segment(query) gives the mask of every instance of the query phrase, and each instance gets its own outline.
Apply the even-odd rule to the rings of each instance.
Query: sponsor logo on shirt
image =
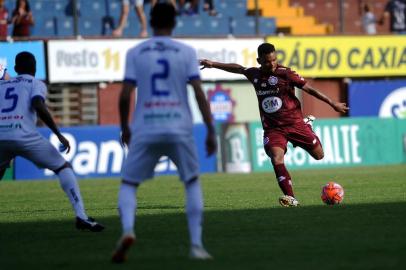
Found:
[[[145,102],[144,105],[145,108],[165,107],[179,107],[181,106],[181,102],[179,101],[168,101],[170,102],[163,101],[149,102],[151,101],[147,102]]]
[[[149,113],[144,115],[144,120],[146,124],[151,123],[155,123],[153,124],[160,123],[167,123],[168,121],[180,119],[182,118],[180,113],[176,112],[166,112],[164,113]]]
[[[272,85],[276,85],[278,82],[278,78],[274,76],[270,76],[268,80],[269,84]]]
[[[17,119],[22,119],[25,117],[22,115],[10,115],[6,116],[0,117],[0,120],[9,120],[14,119],[19,120]]]
[[[23,126],[19,123],[13,123],[9,124],[5,124],[1,125],[0,123],[0,131],[3,131],[7,129],[8,130],[13,128],[17,129],[21,129],[22,127]]]
[[[282,106],[282,101],[279,97],[271,96],[272,97],[268,97],[263,100],[261,106],[262,104],[262,109],[267,113],[273,113],[279,110]]]
[[[276,94],[279,92],[279,88],[278,88],[274,90],[268,90],[264,91],[260,90],[256,91],[256,95],[259,96],[265,95]]]

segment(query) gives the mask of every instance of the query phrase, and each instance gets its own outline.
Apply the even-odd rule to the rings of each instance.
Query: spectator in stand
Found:
[[[30,28],[34,23],[33,15],[32,14],[28,0],[17,0],[15,9],[13,10],[11,22],[14,26],[12,35],[14,36],[12,37],[26,37],[30,36]]]
[[[371,10],[371,8],[369,4],[365,4],[363,5],[363,9],[362,22],[363,32],[369,35],[375,35],[377,31],[376,30],[376,24],[377,20],[374,14]]]
[[[201,0],[179,0],[179,6],[180,14],[191,15],[195,15],[199,13],[199,1]],[[203,10],[207,12],[210,16],[215,16],[219,13],[214,8],[213,0],[204,0],[203,3]],[[151,1],[155,1],[157,0],[153,0]]]
[[[204,11],[209,12],[207,13],[211,16],[216,16],[218,13],[215,9],[214,7],[213,0],[204,0],[204,4],[203,7]]]
[[[7,29],[8,21],[8,11],[4,4],[4,0],[0,0],[0,40],[3,40],[7,38],[8,33]]]
[[[141,27],[140,34],[139,32],[139,37],[144,38],[148,37],[147,26],[147,22],[145,14],[143,4],[144,6],[144,0],[133,0],[132,2],[134,5],[136,14],[137,14]],[[122,35],[127,22],[128,17],[130,8],[130,0],[122,0],[122,8],[118,27],[112,32],[112,35],[116,37],[121,37]]]
[[[398,33],[405,34],[406,32],[406,0],[389,0],[386,5],[385,10],[385,11],[379,22],[380,24],[384,24],[389,18],[390,20],[390,31],[393,33]]]
[[[199,4],[199,0],[179,0],[179,8],[180,14],[190,15],[194,15],[198,14]]]

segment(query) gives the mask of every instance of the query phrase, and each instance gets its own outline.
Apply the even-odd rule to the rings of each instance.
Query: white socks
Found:
[[[191,244],[192,245],[202,247],[202,236],[203,202],[202,193],[199,180],[196,180],[189,184],[185,184],[186,198],[186,211]],[[123,234],[134,234],[135,215],[136,213],[137,203],[136,194],[137,188],[134,186],[122,183],[120,187],[118,199],[118,204],[121,222],[122,224]]]
[[[137,188],[134,186],[122,183],[121,184],[118,197],[118,204],[121,222],[122,224],[123,234],[134,234],[135,212],[136,214],[137,203],[136,194]]]
[[[63,189],[70,201],[75,212],[76,216],[82,219],[87,220],[88,217],[85,212],[83,203],[80,192],[79,186],[78,186],[76,178],[72,169],[70,168],[63,168],[58,174],[60,185],[62,189]]]
[[[203,209],[203,198],[199,180],[196,180],[191,183],[185,184],[186,194],[186,211],[188,223],[191,245],[198,246],[202,247],[202,231]]]

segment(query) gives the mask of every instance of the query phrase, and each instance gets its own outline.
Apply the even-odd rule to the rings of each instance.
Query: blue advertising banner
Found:
[[[102,177],[119,177],[122,164],[126,154],[119,141],[119,128],[115,126],[87,126],[81,127],[62,128],[61,131],[70,142],[71,150],[69,154],[63,154],[64,158],[71,163],[76,174],[79,178]],[[44,169],[39,169],[31,162],[20,157],[16,157],[14,167],[16,180],[26,180],[55,178],[54,172]],[[216,172],[216,158],[213,156],[209,158],[206,157],[204,140],[205,142],[206,130],[204,124],[194,125],[194,134],[198,150],[201,173]],[[169,174],[174,174],[177,172],[174,164],[166,157],[162,157],[155,169],[156,175]],[[55,135],[47,128],[41,128],[40,132],[46,138],[58,149],[59,142]]]
[[[46,79],[45,57],[44,48],[44,42],[40,41],[29,41],[25,42],[15,42],[11,43],[5,42],[0,42],[0,63],[7,67],[7,71],[12,78],[17,75],[14,70],[15,56],[19,53],[23,51],[27,51],[32,53],[36,57],[37,67],[36,78],[42,80]]]
[[[349,104],[350,110],[349,112],[350,116],[370,116],[389,117],[402,119],[406,119],[406,80],[369,80],[367,81],[355,81],[350,84],[349,89]]]

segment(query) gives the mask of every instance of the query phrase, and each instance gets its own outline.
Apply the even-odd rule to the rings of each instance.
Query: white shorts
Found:
[[[172,138],[167,138],[163,140],[151,141],[145,141],[135,140],[130,143],[128,156],[124,162],[122,169],[122,174],[123,180],[138,184],[148,179],[154,178],[154,169],[161,156],[168,156],[175,164],[179,173],[180,178],[183,182],[187,182],[199,176],[199,166],[197,152],[193,136],[182,137]]]
[[[9,166],[10,161],[17,156],[20,156],[32,162],[41,168],[46,168],[54,171],[62,167],[66,162],[66,161],[50,142],[44,138],[40,136],[34,138],[29,141],[24,141],[0,140],[0,169],[3,169]]]
[[[122,0],[122,4],[125,5],[129,5],[130,3],[136,6],[143,6],[144,2],[144,0]]]

